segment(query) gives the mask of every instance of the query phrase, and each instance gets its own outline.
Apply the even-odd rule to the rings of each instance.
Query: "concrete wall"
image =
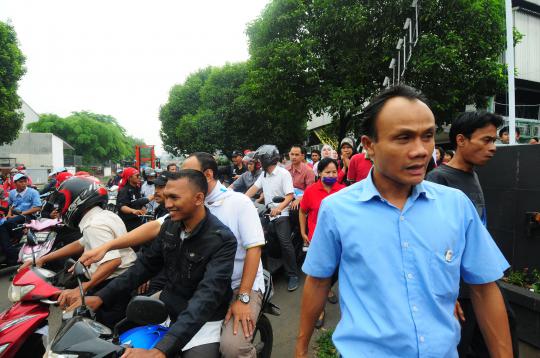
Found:
[[[56,136],[52,135],[52,164],[53,168],[63,167],[64,165],[64,154],[63,147],[64,149],[64,144],[63,140]]]
[[[22,101],[22,105],[20,110],[24,115],[23,123],[22,132],[27,132],[26,127],[27,125],[31,123],[36,122],[39,120],[39,116],[23,99]]]
[[[10,145],[0,146],[0,157],[7,157],[16,158],[17,163],[25,164],[27,168],[52,168],[53,166],[52,153],[53,135],[49,133],[21,133],[19,137]]]

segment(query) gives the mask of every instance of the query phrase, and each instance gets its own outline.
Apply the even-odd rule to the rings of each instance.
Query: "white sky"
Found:
[[[27,72],[19,84],[19,94],[37,113],[53,113],[66,117],[70,112],[84,110],[111,115],[116,118],[129,133],[161,148],[159,113],[159,107],[167,101],[170,88],[177,83],[182,83],[189,73],[209,65],[219,66],[229,62],[242,61],[248,59],[246,24],[257,17],[269,0],[159,0],[151,1],[129,0],[0,0],[0,22],[10,20],[17,33],[21,48],[26,57]]]

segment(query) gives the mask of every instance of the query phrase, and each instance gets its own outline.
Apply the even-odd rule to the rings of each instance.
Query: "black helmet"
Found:
[[[107,190],[94,181],[86,177],[74,177],[67,180],[61,184],[57,191],[50,195],[49,202],[58,208],[63,221],[69,227],[75,229],[77,228],[85,212],[96,206],[104,207],[108,200],[108,195]]]
[[[280,156],[278,148],[274,145],[269,145],[265,144],[260,147],[256,150],[254,159],[260,161],[262,167],[266,170],[269,166],[277,164],[280,160]]]

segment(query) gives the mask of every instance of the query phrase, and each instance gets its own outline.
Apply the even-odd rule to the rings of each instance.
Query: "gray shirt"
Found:
[[[248,171],[247,171],[240,176],[233,184],[234,191],[244,193],[254,184],[262,172],[262,170],[258,170],[253,174],[252,172]]]

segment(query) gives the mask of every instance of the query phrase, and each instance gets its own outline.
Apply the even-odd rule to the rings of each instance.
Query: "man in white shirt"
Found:
[[[212,154],[199,152],[191,155],[183,164],[182,169],[194,169],[203,172],[208,182],[208,193],[205,202],[210,211],[233,232],[238,242],[232,278],[233,299],[222,331],[220,349],[223,357],[256,357],[256,351],[251,341],[252,336],[261,307],[264,290],[264,281],[261,258],[261,248],[265,243],[264,235],[257,211],[252,202],[243,194],[227,190],[227,188],[216,179],[218,166]],[[240,322],[243,334],[237,330]]]
[[[64,224],[71,228],[79,228],[83,234],[82,238],[44,256],[36,260],[36,265],[41,266],[51,261],[80,255],[84,252],[102,245],[126,233],[126,228],[123,222],[115,213],[102,209],[107,202],[107,191],[88,178],[78,177],[66,181],[61,185],[58,191],[51,195],[50,202],[57,204],[61,211],[60,215]],[[136,254],[129,248],[109,251],[100,261],[92,264],[89,269],[91,280],[83,283],[83,289],[87,294],[91,294],[106,286],[113,278],[121,274],[129,268],[136,259]],[[118,299],[116,303],[99,314],[98,320],[109,326],[113,325],[125,316],[125,308],[131,297],[123,297]],[[78,288],[63,290],[58,299],[59,306],[65,308],[81,296]],[[31,260],[22,264],[21,269],[31,264]]]
[[[263,190],[265,205],[272,208],[270,216],[273,221],[276,232],[281,248],[283,265],[288,277],[288,290],[293,291],[297,289],[299,282],[295,251],[291,239],[291,230],[289,218],[289,205],[294,198],[294,188],[291,174],[285,169],[277,165],[279,160],[279,151],[274,145],[262,145],[256,152],[255,157],[261,162],[264,172],[257,180],[253,186],[244,194],[250,198],[261,189]],[[273,203],[274,197],[283,197],[284,201],[278,204]]]

